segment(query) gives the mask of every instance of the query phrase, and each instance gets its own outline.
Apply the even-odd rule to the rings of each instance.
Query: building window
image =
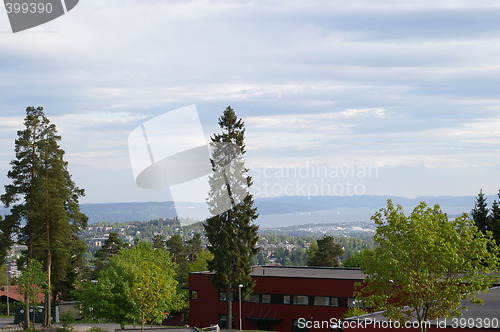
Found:
[[[222,301],[226,301],[227,299],[227,295],[225,291],[220,291],[219,294],[219,300]],[[232,293],[232,295],[231,300],[234,301],[235,297]]]
[[[191,290],[191,297],[190,295],[191,300],[197,300],[198,298],[198,291],[196,290]]]
[[[293,304],[298,305],[307,305],[308,303],[308,296],[307,296],[298,295],[293,297]]]
[[[330,300],[330,306],[333,306],[338,307],[339,305],[339,298],[335,297],[331,297]]]
[[[298,319],[294,319],[292,325],[292,332],[308,332],[309,330],[307,327],[307,321],[306,321],[302,319],[300,323]]]
[[[283,304],[290,304],[291,302],[291,296],[289,295],[284,295],[283,298]]]
[[[315,296],[314,299],[314,305],[317,306],[330,306],[330,299],[329,297],[321,296]]]
[[[227,316],[225,315],[220,315],[219,318],[219,327],[222,328],[226,328],[227,326]],[[232,316],[232,325],[234,328],[234,316]]]
[[[269,294],[262,294],[262,303],[271,303],[271,295]]]
[[[357,307],[357,302],[355,298],[347,298],[347,305],[349,308],[356,307]]]
[[[258,303],[259,301],[259,294],[253,293],[249,295],[245,301],[248,302],[254,303]]]

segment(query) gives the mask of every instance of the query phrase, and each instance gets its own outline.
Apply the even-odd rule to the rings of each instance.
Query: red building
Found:
[[[355,299],[353,298],[354,284],[363,280],[365,276],[359,269],[337,268],[259,266],[253,268],[251,276],[257,282],[253,292],[242,304],[241,310],[242,329],[253,329],[279,331],[308,331],[299,327],[299,322],[304,320],[313,321],[330,321],[339,317],[351,307],[355,305]],[[225,292],[218,292],[210,282],[209,277],[212,273],[206,272],[190,273],[189,281],[190,293],[190,310],[189,325],[199,327],[207,327],[214,323],[222,327],[226,327],[226,311]],[[233,304],[233,327],[239,328],[239,302],[236,295]],[[329,326],[322,329],[314,329],[318,331],[330,331]]]

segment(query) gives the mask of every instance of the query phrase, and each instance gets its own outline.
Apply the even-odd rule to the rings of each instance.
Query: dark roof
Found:
[[[281,277],[298,278],[333,279],[358,280],[362,280],[365,278],[365,274],[359,269],[349,268],[339,268],[317,267],[294,267],[272,266],[254,266],[250,275],[256,277]],[[194,272],[201,274],[213,274],[213,272],[204,271],[206,272]]]

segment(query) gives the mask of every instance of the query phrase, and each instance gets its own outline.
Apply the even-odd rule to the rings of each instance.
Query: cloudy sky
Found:
[[[224,0],[82,0],[72,11],[56,20],[24,32],[12,34],[6,12],[0,9],[0,186],[9,183],[6,174],[14,154],[16,131],[21,129],[26,106],[43,106],[47,115],[58,127],[74,179],[88,194],[81,202],[160,201],[169,200],[169,192],[137,188],[132,174],[127,143],[129,134],[142,123],[172,110],[192,104],[196,105],[206,138],[217,131],[217,120],[226,106],[231,105],[246,122],[247,164],[254,174],[256,196],[351,194],[396,195],[411,197],[426,195],[476,195],[481,187],[488,194],[495,194],[500,186],[500,1],[462,0],[343,0],[247,0],[236,1]]]

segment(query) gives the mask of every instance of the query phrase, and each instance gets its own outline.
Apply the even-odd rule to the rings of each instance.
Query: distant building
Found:
[[[296,267],[268,266],[259,266],[253,268],[251,275],[256,282],[254,291],[242,304],[242,315],[241,319],[243,329],[283,331],[307,331],[307,329],[300,329],[299,325],[300,319],[325,321],[334,318],[338,318],[350,308],[356,305],[353,295],[355,283],[363,280],[365,276],[359,269],[336,268]],[[199,327],[207,327],[215,323],[224,328],[227,322],[226,311],[225,292],[217,292],[209,280],[210,272],[191,273],[189,278],[190,298],[190,304],[189,325]],[[239,329],[239,307],[238,294],[233,294],[233,327]],[[329,328],[323,330],[329,332]]]

